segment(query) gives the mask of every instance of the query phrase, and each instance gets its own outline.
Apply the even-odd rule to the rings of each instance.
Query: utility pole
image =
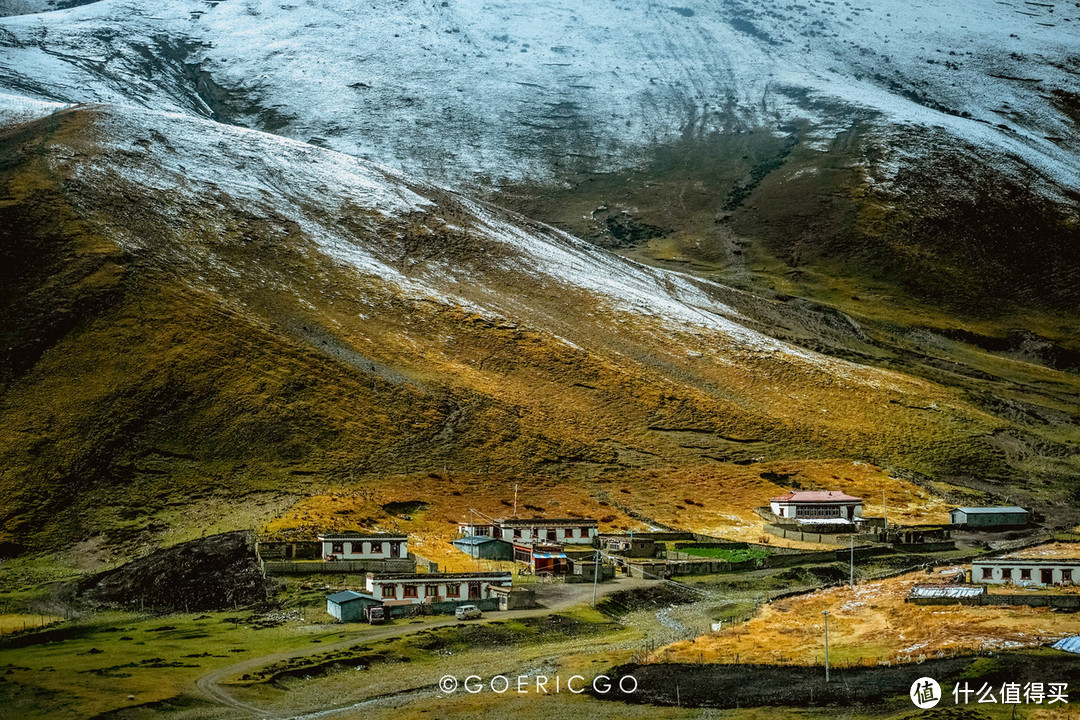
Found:
[[[828,637],[828,619],[829,611],[821,611],[824,617],[825,629],[825,679],[827,684],[829,681],[829,660]]]
[[[887,510],[885,489],[883,487],[882,492],[882,501],[884,520],[884,529],[887,533],[888,526],[887,517]]]
[[[594,556],[594,584],[593,591],[592,606],[595,607],[596,603],[599,561],[600,557],[600,550],[598,549]]]
[[[850,557],[850,585],[853,589],[855,585],[854,578],[854,539],[855,535],[853,531],[850,537],[851,542]]]

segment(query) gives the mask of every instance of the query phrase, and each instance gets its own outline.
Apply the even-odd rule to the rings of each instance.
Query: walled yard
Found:
[[[844,585],[774,602],[745,624],[686,641],[675,643],[661,650],[655,658],[660,662],[771,663],[809,665],[824,663],[823,611],[829,611],[830,661],[837,666],[902,662],[988,650],[1001,650],[1040,645],[1066,636],[1080,634],[1080,615],[1054,613],[1047,608],[991,606],[919,606],[903,602],[913,585],[935,581],[923,571],[852,587]]]

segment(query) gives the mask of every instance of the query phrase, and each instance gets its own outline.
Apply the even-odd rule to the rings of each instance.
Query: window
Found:
[[[809,518],[826,518],[841,517],[840,506],[815,505],[797,505],[795,516]]]
[[[460,583],[446,583],[447,597],[460,597]]]
[[[390,557],[393,558],[397,557],[401,557],[401,542],[390,542]]]
[[[396,585],[382,585],[382,598],[396,598]]]
[[[563,536],[564,538],[568,538],[573,537],[573,529],[571,528],[564,528],[563,531]]]
[[[1012,568],[1001,568],[1001,575],[1003,580],[1008,581],[1012,579]]]
[[[589,529],[586,527],[584,527],[579,530],[580,537],[589,537]]]
[[[344,542],[340,541],[336,541],[332,543],[332,547],[331,554],[344,554]]]
[[[437,585],[431,584],[425,585],[425,597],[435,597],[437,594]]]
[[[982,570],[982,579],[993,579],[993,569],[985,566]]]
[[[1072,569],[1061,569],[1061,582],[1067,582],[1072,583]]]
[[[516,539],[520,539],[522,536],[522,531],[520,528],[517,528],[513,529],[513,538]]]
[[[556,529],[548,529],[546,535],[548,541],[557,541]]]
[[[370,553],[375,554],[382,554],[382,542],[370,542]]]
[[[1021,580],[1031,580],[1031,569],[1021,569],[1020,572]]]
[[[416,585],[404,585],[403,592],[403,598],[418,598],[418,589]]]

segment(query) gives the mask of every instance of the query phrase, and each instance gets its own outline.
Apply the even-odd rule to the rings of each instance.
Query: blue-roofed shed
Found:
[[[454,546],[471,557],[480,559],[501,560],[513,560],[513,544],[491,537],[485,536],[469,536],[459,538],[453,541]]]
[[[1076,636],[1072,636],[1061,639],[1052,645],[1053,648],[1073,653],[1080,654],[1080,637]]]
[[[334,617],[344,622],[363,622],[366,618],[365,613],[368,607],[382,604],[382,601],[373,596],[348,590],[336,593],[327,596],[327,612]]]

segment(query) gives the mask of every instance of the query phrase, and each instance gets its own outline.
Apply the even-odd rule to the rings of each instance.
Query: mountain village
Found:
[[[407,534],[363,531],[327,533],[309,541],[259,540],[258,551],[264,572],[273,575],[320,575],[362,579],[326,596],[326,612],[337,621],[382,623],[397,618],[454,613],[462,605],[497,614],[501,611],[542,607],[545,590],[555,584],[609,584],[627,577],[677,585],[694,576],[746,573],[776,567],[792,568],[831,562],[848,564],[848,576],[834,582],[855,586],[865,562],[898,559],[900,571],[922,570],[936,577],[914,585],[905,601],[918,605],[949,604],[991,604],[1080,610],[1080,588],[1073,592],[1074,577],[1080,581],[1080,543],[1054,541],[1028,509],[1014,506],[956,507],[950,511],[948,524],[918,525],[889,523],[887,511],[879,518],[863,514],[863,500],[839,490],[792,490],[755,509],[764,530],[759,543],[737,542],[672,528],[612,533],[600,532],[598,519],[580,517],[490,517],[475,510],[459,522],[451,546],[476,569],[452,573],[410,550]],[[795,549],[787,541],[813,549]]]

